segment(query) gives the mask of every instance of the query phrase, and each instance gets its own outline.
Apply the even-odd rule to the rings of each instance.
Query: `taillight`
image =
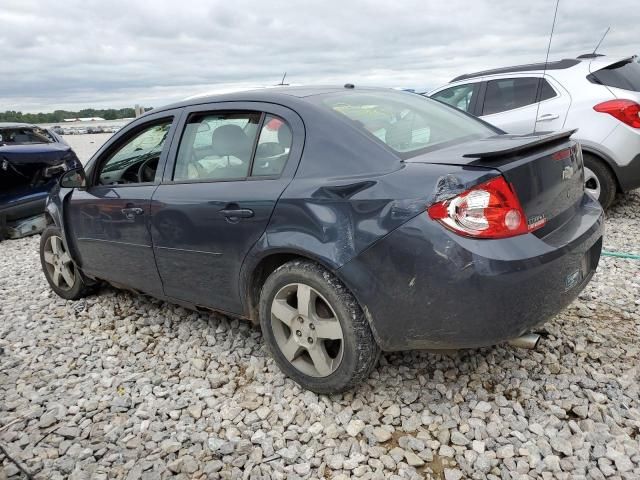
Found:
[[[449,229],[460,235],[477,238],[504,238],[524,234],[530,232],[524,212],[515,193],[503,177],[500,176],[474,187],[451,199],[433,204],[428,209],[428,213],[431,218],[438,221]]]
[[[640,128],[640,105],[634,101],[623,99],[616,100],[612,100],[601,103],[593,107],[595,111],[609,114],[626,124],[634,128]]]

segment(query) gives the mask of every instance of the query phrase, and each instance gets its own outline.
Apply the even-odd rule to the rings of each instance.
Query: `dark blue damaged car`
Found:
[[[200,98],[158,109],[138,118],[112,137],[83,168],[65,173],[47,201],[48,227],[40,240],[43,271],[54,292],[67,299],[78,299],[102,281],[198,310],[215,310],[258,323],[276,362],[287,375],[306,388],[323,393],[342,391],[365,380],[383,351],[413,349],[443,349],[481,347],[519,339],[567,306],[591,279],[599,261],[603,231],[603,209],[584,190],[582,153],[569,132],[523,136],[509,135],[443,104],[411,93],[346,86],[342,88],[275,88]]]
[[[49,190],[56,185],[60,175],[67,170],[80,166],[77,157],[69,145],[56,133],[33,125],[20,123],[0,123],[0,224],[4,225],[13,221],[43,213]]]

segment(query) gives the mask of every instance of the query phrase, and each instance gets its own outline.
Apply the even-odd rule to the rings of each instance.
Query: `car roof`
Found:
[[[545,62],[541,63],[538,63],[499,68],[487,70],[461,75],[453,79],[450,83],[484,76],[501,74],[534,71],[541,71],[545,69]],[[558,70],[570,68],[581,63],[581,60],[575,59],[563,59],[563,60],[552,62],[548,62],[546,65],[546,70]]]
[[[25,127],[36,128],[37,126],[33,124],[24,123],[12,122],[0,122],[0,128],[21,128]]]
[[[481,71],[473,73],[461,75],[452,79],[449,83],[480,77],[513,73],[550,71],[565,70],[574,67],[583,63],[589,63],[593,69],[598,69],[622,61],[633,58],[631,55],[626,57],[620,56],[613,57],[600,54],[584,54],[574,59],[570,58],[546,63],[545,69],[545,62],[499,68]]]
[[[390,88],[370,87],[355,87],[349,83],[344,86],[285,86],[274,88],[257,88],[226,93],[207,95],[208,94],[194,96],[182,101],[151,110],[146,112],[144,116],[162,111],[202,104],[220,102],[260,102],[289,104],[293,104],[304,100],[304,98],[319,95],[341,92],[366,91],[397,91]]]

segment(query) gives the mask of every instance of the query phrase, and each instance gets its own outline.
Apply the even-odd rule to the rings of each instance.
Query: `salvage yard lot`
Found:
[[[194,313],[172,305],[108,288],[80,302],[67,302],[52,294],[40,270],[37,237],[0,243],[0,445],[38,479],[179,478],[395,478],[640,479],[640,261],[604,256],[592,282],[572,305],[543,328],[543,339],[535,352],[503,346],[444,354],[417,352],[384,355],[368,382],[349,394],[327,397],[304,391],[280,372],[263,347],[259,328],[221,316]],[[609,211],[604,242],[605,251],[636,252],[640,251],[640,191],[634,191]],[[0,454],[0,479],[20,475],[16,467]]]

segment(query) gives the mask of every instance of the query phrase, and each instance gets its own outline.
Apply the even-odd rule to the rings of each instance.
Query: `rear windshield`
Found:
[[[390,147],[401,158],[406,159],[423,153],[470,140],[486,137],[498,133],[486,125],[449,106],[413,93],[395,92],[391,90],[387,92],[353,92],[333,94],[320,97],[322,104],[348,119],[356,126]]]
[[[31,127],[11,127],[9,128],[0,128],[0,144],[5,145],[20,145],[33,144],[52,143],[53,140],[49,133],[42,129]]]
[[[619,62],[597,71],[591,74],[587,77],[591,82],[608,86],[636,92],[640,92],[640,64],[637,56],[632,59]]]

